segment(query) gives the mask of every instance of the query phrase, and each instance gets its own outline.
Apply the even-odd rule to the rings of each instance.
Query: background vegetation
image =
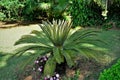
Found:
[[[119,59],[116,63],[109,68],[104,70],[100,75],[99,80],[119,80],[120,78],[120,71],[119,73],[120,69],[120,61]]]
[[[119,14],[120,16],[120,1],[118,0],[1,0],[0,3],[0,20],[3,21],[11,21],[11,20],[15,21],[28,20],[32,21],[37,20],[45,20],[47,19],[51,21],[53,18],[56,19],[61,19],[72,20],[74,25],[77,26],[95,26],[99,27],[99,25],[103,25],[103,28],[108,29],[112,27],[116,28],[116,27],[120,28],[119,27],[120,22],[117,21],[120,20]],[[109,23],[106,25],[104,24]]]

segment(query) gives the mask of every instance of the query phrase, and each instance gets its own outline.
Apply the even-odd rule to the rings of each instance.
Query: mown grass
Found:
[[[104,45],[105,44],[100,44],[101,47],[104,47],[108,49],[109,51],[109,55],[110,53],[111,57],[118,58],[120,57],[120,30],[110,30],[106,31],[102,31],[100,35],[99,33],[99,37],[106,42],[108,43]]]
[[[12,57],[11,53],[5,53],[5,56],[3,52],[0,52],[0,80],[19,80],[17,79],[19,74],[19,72],[23,69],[21,69],[24,64],[24,62],[30,57],[28,56],[23,55],[22,57]]]
[[[11,54],[13,53],[8,53],[0,52],[0,80],[18,80],[17,77],[17,72],[18,74],[20,69],[21,71],[21,65],[23,65],[24,60],[28,59],[29,57],[29,55],[24,55],[20,57],[16,57],[10,58],[12,56]],[[109,54],[110,52],[111,57],[118,58],[120,57],[120,44],[119,46],[120,42],[120,31],[118,30],[110,30],[108,31],[102,31],[99,35],[99,37],[103,40],[108,43],[107,45],[99,44],[101,47],[104,47],[109,49]]]

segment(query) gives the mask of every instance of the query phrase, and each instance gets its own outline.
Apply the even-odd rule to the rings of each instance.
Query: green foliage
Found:
[[[21,0],[23,1],[19,0],[1,0],[0,2],[0,6],[1,12],[5,14],[6,16],[6,20],[18,20],[25,19],[23,20],[28,20],[32,21],[30,20],[41,19],[45,19],[47,18],[49,20],[61,18],[61,19],[65,18],[66,20],[66,17],[69,18],[68,14],[67,11],[66,11],[68,7],[69,3],[69,0],[56,0],[58,1],[54,0]],[[67,14],[63,14],[66,13],[67,13]]]
[[[110,68],[104,70],[100,75],[99,80],[119,80],[120,78],[120,60],[118,60],[118,62],[110,67]]]
[[[0,20],[3,21],[5,20],[6,16],[4,13],[0,12]]]
[[[38,5],[39,5],[41,1],[37,0],[26,0],[24,1],[25,7],[23,9],[23,16],[25,20],[30,20],[31,21],[35,19],[37,17],[39,16],[37,15],[41,15],[39,10]],[[43,13],[42,10],[41,13]]]
[[[108,30],[114,27],[113,26],[112,24],[104,23],[106,24],[102,26],[103,31],[104,30]]]
[[[30,20],[30,21],[38,19],[46,20],[47,18],[51,23],[53,19],[62,19],[69,20],[69,21],[73,20],[73,25],[76,26],[96,26],[96,25],[98,26],[102,24],[103,22],[103,18],[106,16],[102,16],[102,15],[104,11],[107,18],[108,16],[108,19],[118,18],[118,20],[120,19],[119,14],[120,16],[120,1],[118,0],[111,0],[113,1],[108,0],[108,3],[107,0],[1,0],[0,3],[0,18],[1,22],[3,19],[3,17],[5,21],[16,20]],[[107,13],[108,10],[108,15]],[[118,22],[117,24],[119,24]]]
[[[54,58],[52,57],[51,59],[50,57],[45,65],[44,70],[44,75],[51,75],[52,74],[53,75],[56,67],[56,63]]]
[[[43,24],[40,24],[42,31],[32,31],[30,35],[28,35],[24,36],[15,43],[15,45],[22,44],[26,44],[26,45],[20,48],[19,47],[17,51],[16,49],[16,56],[17,54],[21,55],[27,51],[32,50],[34,50],[35,54],[34,54],[32,59],[39,55],[49,55],[50,59],[49,58],[45,65],[44,74],[47,75],[49,74],[52,75],[56,67],[56,64],[60,64],[66,62],[67,62],[68,66],[70,67],[74,66],[74,57],[76,56],[80,56],[85,57],[89,59],[89,58],[93,58],[97,60],[99,59],[100,55],[102,55],[102,53],[105,53],[104,49],[97,46],[96,43],[99,42],[103,42],[96,37],[98,32],[100,31],[92,30],[82,30],[72,31],[71,29],[72,23],[63,20],[62,22],[61,20],[57,21],[53,20],[53,22],[52,23],[48,21],[47,22],[43,21]]]
[[[0,2],[1,12],[5,14],[6,15],[6,19],[10,20],[14,20],[19,19],[19,16],[20,18],[22,11],[23,6],[24,8],[24,4],[18,0],[1,0]]]
[[[48,20],[52,21],[53,17],[55,19],[63,19],[70,20],[70,17],[68,11],[67,12],[69,5],[70,7],[70,5],[69,1],[71,0],[50,0],[52,1],[45,2],[45,1],[40,4],[39,5],[39,9],[43,11],[46,15],[46,16],[48,19]],[[44,15],[44,14],[43,13],[43,15]]]
[[[73,25],[78,26],[92,26],[97,24],[97,25],[101,24],[102,18],[101,14],[102,10],[100,6],[95,2],[92,0],[73,0],[72,3],[70,10],[71,15],[73,20]]]
[[[109,10],[108,15],[108,21],[113,22],[115,23],[115,27],[118,28],[120,28],[120,24],[119,19],[120,21],[120,15],[119,17],[120,13],[120,1],[118,0],[114,0],[108,8],[108,12]]]
[[[108,12],[108,17],[113,16],[118,16],[116,18],[118,18],[119,17],[120,18],[119,16],[117,15],[119,15],[120,14],[119,10],[120,12],[120,1],[118,0],[119,1],[114,1],[108,8],[109,14]]]

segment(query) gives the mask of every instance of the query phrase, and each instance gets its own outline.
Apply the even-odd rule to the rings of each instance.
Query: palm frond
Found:
[[[72,25],[73,24],[63,20],[56,21],[58,20],[53,20],[53,22],[52,23],[48,21],[47,22],[43,21],[43,24],[38,25],[41,27],[42,31],[37,31],[35,30],[30,33],[30,35],[26,35],[24,36],[15,43],[15,45],[22,44],[28,44],[24,46],[17,49],[16,52],[16,56],[19,52],[19,55],[21,55],[27,51],[32,50],[35,52],[34,56],[37,57],[39,55],[45,55],[49,53],[50,55],[48,60],[45,65],[44,71],[44,75],[52,75],[54,72],[56,65],[56,64],[60,64],[66,61],[69,67],[75,66],[74,65],[74,57],[76,56],[80,56],[85,57],[89,59],[90,58],[95,58],[93,59],[98,60],[99,56],[100,56],[106,53],[106,51],[105,49],[98,46],[97,44],[100,42],[100,43],[104,43],[104,41],[103,41],[98,38],[97,37],[99,32],[101,31],[95,30],[82,29],[72,32],[70,30]]]
[[[71,28],[71,23],[68,22],[63,20],[64,21],[59,21],[61,20],[57,21],[53,20],[53,24],[48,21],[48,22],[43,21],[43,24],[40,24],[40,26],[43,31],[46,35],[51,41],[55,46],[62,46],[65,41],[67,38],[69,32]]]
[[[24,35],[17,41],[16,41],[14,45],[24,44],[33,43],[34,45],[34,43],[48,46],[53,46],[51,42],[49,40],[45,35],[45,34],[42,33],[37,31],[33,31],[32,30],[31,35]],[[35,35],[32,35],[33,34]]]
[[[93,30],[87,30],[89,29],[85,30],[84,29],[82,30],[78,30],[72,34],[70,36],[68,39],[68,40],[73,41],[79,40],[87,37],[92,37],[93,35],[93,37],[98,35],[96,34],[100,32],[101,31]]]
[[[69,67],[72,67],[74,64],[73,58],[71,56],[68,51],[62,51],[62,54],[65,58]]]
[[[107,53],[107,50],[103,48],[102,49],[99,45],[98,47],[98,43],[103,43],[104,45],[105,42],[97,37],[99,35],[97,34],[101,32],[100,31],[94,30],[79,30],[70,35],[69,36],[66,41],[63,47],[64,47],[65,50],[69,50],[73,51],[71,50],[75,51],[72,53],[76,53],[80,54],[80,55],[85,57],[89,59],[91,57],[97,60],[97,56],[99,55],[99,56],[104,54]]]
[[[60,49],[56,47],[54,47],[53,50],[53,55],[57,63],[60,64],[63,62],[64,62],[64,58],[61,54]]]
[[[35,44],[36,45],[28,45],[17,48],[14,52],[16,56],[17,54],[21,55],[24,54],[26,51],[31,50],[38,50],[38,49],[42,51],[43,50],[51,50],[51,48],[49,47],[39,45]]]
[[[44,69],[44,75],[47,76],[45,75],[50,75],[51,76],[54,72],[56,67],[56,63],[54,57],[50,57],[46,63]]]

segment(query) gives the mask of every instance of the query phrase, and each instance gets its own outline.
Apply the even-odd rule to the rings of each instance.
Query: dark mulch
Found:
[[[63,68],[63,65],[59,65],[60,69],[59,67],[59,72],[61,70],[60,74],[63,76],[66,75],[68,77],[73,77],[75,73],[76,70],[80,70],[80,73],[79,80],[98,80],[99,75],[101,71],[105,68],[105,65],[101,64],[102,63],[96,62],[97,61],[90,59],[92,60],[81,59],[77,60],[78,65],[77,63],[76,67],[70,68],[67,67],[67,66]],[[20,74],[18,75],[19,79],[20,80],[22,80],[26,78],[30,78],[32,76],[33,77],[34,76],[35,78],[35,72],[33,71],[33,67],[31,66],[27,66],[24,71]],[[62,73],[63,71],[63,75]]]

